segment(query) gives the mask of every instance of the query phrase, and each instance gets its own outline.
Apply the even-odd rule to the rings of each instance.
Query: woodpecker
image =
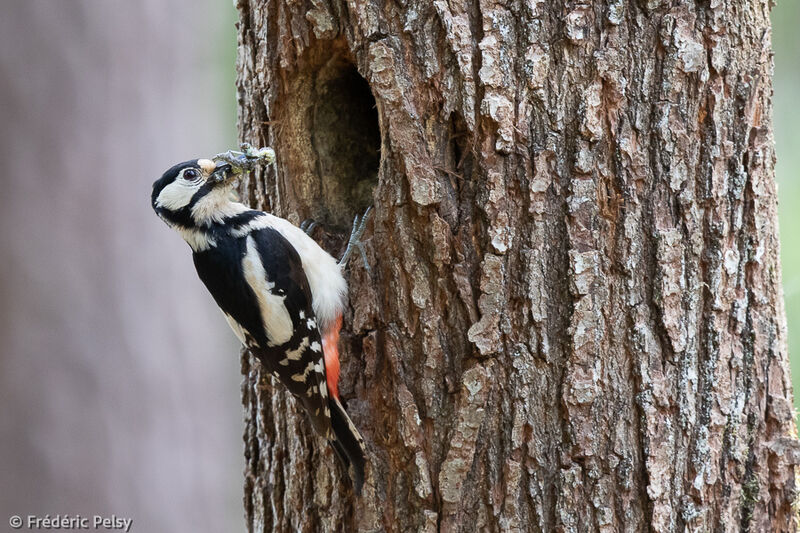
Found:
[[[301,229],[284,219],[265,212],[251,209],[231,199],[233,182],[246,164],[237,165],[228,152],[226,157],[190,160],[171,167],[153,185],[152,206],[158,216],[181,235],[191,248],[196,271],[223,313],[229,325],[241,342],[298,400],[308,415],[315,431],[328,440],[346,468],[352,465],[354,490],[359,494],[364,481],[365,451],[363,439],[340,402],[338,390],[339,367],[338,344],[347,289],[341,265]]]

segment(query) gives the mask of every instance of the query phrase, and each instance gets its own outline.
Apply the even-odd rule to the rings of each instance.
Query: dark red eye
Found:
[[[183,179],[191,181],[198,178],[199,174],[198,170],[190,168],[184,171],[183,175]]]

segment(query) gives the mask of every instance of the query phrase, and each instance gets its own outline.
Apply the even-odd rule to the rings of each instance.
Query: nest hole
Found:
[[[355,215],[361,213],[373,203],[373,190],[377,184],[381,152],[381,138],[377,106],[368,83],[359,73],[355,65],[344,57],[334,57],[323,65],[317,74],[313,94],[311,130],[313,146],[318,158],[318,169],[321,185],[322,205],[326,206],[326,221],[342,229],[349,227]]]

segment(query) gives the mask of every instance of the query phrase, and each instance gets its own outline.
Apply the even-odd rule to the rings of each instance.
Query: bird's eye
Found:
[[[198,178],[199,174],[198,170],[192,168],[186,169],[183,174],[183,178],[188,181],[192,181]]]

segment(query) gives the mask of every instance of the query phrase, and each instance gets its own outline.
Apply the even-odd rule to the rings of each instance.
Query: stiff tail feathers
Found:
[[[334,435],[334,439],[330,443],[346,467],[352,467],[352,478],[356,494],[360,495],[364,480],[364,475],[366,460],[364,442],[362,437],[337,398],[332,396],[329,400],[331,423]]]

